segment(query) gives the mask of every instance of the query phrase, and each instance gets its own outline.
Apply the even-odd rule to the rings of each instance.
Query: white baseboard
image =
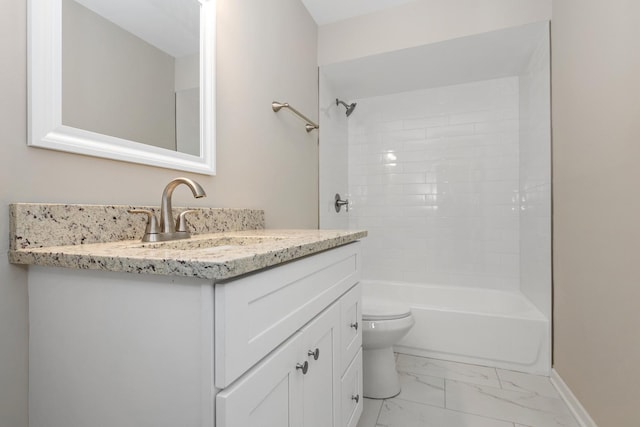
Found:
[[[550,380],[559,393],[562,398],[569,408],[581,427],[597,427],[597,424],[593,420],[585,409],[567,385],[562,379],[555,369],[552,368]]]

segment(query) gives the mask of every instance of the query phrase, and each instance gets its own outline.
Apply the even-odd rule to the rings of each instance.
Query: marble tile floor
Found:
[[[402,385],[402,391],[397,397],[383,400],[365,399],[363,413],[357,427],[580,427],[547,377],[533,375],[493,368],[398,354],[396,363]]]

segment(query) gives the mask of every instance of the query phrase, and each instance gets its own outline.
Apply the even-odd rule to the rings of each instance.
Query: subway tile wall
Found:
[[[358,105],[348,122],[348,173],[351,207],[349,227],[368,229],[369,236],[364,242],[363,277],[370,279],[515,290],[519,288],[520,263],[519,138],[519,77],[498,79],[356,100]]]
[[[551,317],[551,174],[550,71],[549,32],[541,39],[520,78],[520,208],[520,252],[521,290],[547,317]]]

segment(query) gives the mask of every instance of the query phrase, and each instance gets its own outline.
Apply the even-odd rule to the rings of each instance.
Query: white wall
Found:
[[[362,99],[349,120],[349,190],[353,203],[349,227],[369,229],[369,236],[364,242],[363,275],[367,279],[394,280],[432,284],[455,285],[516,290],[519,286],[518,123],[518,77],[506,78]]]
[[[441,41],[551,19],[551,0],[418,0],[394,8],[321,26],[319,30],[318,59],[319,66],[347,60]]]
[[[551,165],[550,56],[549,33],[545,30],[525,70],[520,77],[520,158],[519,171],[520,219],[520,282],[521,290],[547,317],[551,319]]]
[[[299,0],[218,0],[217,133],[218,176],[211,177],[27,147],[26,40],[26,0],[0,0],[0,50],[3,54],[0,69],[0,204],[0,254],[8,251],[8,204],[14,202],[33,202],[145,204],[158,205],[164,185],[174,177],[183,175],[199,181],[208,193],[208,198],[195,201],[185,187],[174,192],[174,204],[178,206],[241,207],[265,209],[267,228],[316,228],[318,223],[318,153],[316,133],[307,134],[296,118],[271,111],[271,100],[278,99],[289,102],[314,119],[318,116],[316,44],[317,27]],[[27,427],[27,342],[28,338],[26,272],[24,267],[8,264],[6,255],[0,258],[0,427]]]
[[[319,148],[320,169],[319,174],[319,213],[320,229],[343,229],[348,228],[348,214],[344,206],[339,213],[334,209],[335,194],[339,193],[344,200],[348,197],[348,137],[346,110],[342,105],[336,105],[336,98],[340,98],[340,94],[334,90],[332,85],[320,69],[319,76],[319,90],[320,108],[319,121],[321,142]]]

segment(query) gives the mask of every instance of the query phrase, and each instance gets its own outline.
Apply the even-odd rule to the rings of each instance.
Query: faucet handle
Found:
[[[190,210],[186,210],[180,213],[177,218],[176,220],[175,231],[178,232],[189,232],[188,227],[186,221],[186,215],[193,212],[196,212],[195,208]]]
[[[158,223],[156,217],[152,211],[145,209],[129,209],[128,212],[134,214],[145,214],[148,216],[148,220],[145,231],[145,235],[142,241],[147,241],[149,234],[159,234],[159,228]]]

